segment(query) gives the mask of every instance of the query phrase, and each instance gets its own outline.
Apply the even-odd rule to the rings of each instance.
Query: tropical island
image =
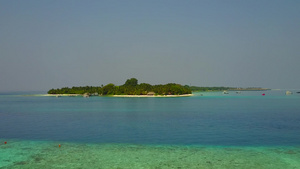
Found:
[[[66,87],[56,89],[52,89],[48,91],[46,96],[82,96],[86,97],[93,96],[104,96],[127,97],[170,97],[191,96],[193,92],[201,92],[224,91],[258,91],[271,90],[267,88],[253,87],[244,88],[232,87],[200,87],[196,86],[182,85],[174,83],[170,83],[163,85],[152,85],[145,83],[138,84],[138,80],[136,78],[132,78],[126,80],[125,84],[119,86],[113,85],[115,84],[110,83],[104,86],[103,85],[99,86],[88,86],[70,87],[72,88]]]
[[[131,78],[126,81],[124,85],[117,86],[111,83],[104,86],[103,85],[99,86],[84,86],[76,87],[68,88],[70,87],[65,87],[58,89],[52,89],[48,91],[48,95],[59,96],[79,96],[81,95],[85,97],[94,96],[120,96],[118,97],[127,96],[191,96],[192,92],[188,85],[183,86],[179,84],[174,83],[170,83],[163,85],[152,85],[145,83],[138,84],[138,80],[135,78]]]

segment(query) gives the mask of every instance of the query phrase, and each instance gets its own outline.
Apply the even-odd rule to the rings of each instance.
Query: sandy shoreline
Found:
[[[112,97],[189,97],[194,95],[192,94],[185,94],[181,95],[112,95]]]
[[[112,95],[102,96],[105,97],[189,97],[194,95],[192,94],[184,94],[182,95]],[[42,96],[59,97],[69,97],[84,96],[80,94],[39,94],[37,95],[33,95],[36,96]]]

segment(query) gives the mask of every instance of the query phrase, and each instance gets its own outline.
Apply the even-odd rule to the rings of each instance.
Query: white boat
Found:
[[[223,94],[230,94],[226,91],[223,91]]]
[[[87,98],[90,97],[90,94],[86,93],[82,95],[84,96],[83,97]]]

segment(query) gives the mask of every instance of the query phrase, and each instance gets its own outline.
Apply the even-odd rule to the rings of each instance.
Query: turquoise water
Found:
[[[77,97],[39,97],[16,95],[0,95],[0,168],[39,168],[43,166],[50,168],[183,168],[300,168],[300,94],[285,95],[285,91],[271,91],[243,92],[239,95],[234,92],[224,95],[220,92],[195,93],[194,97],[174,98],[128,98],[94,97],[87,98]]]

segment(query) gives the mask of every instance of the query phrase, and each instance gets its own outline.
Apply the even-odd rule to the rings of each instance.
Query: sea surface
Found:
[[[295,89],[292,95],[285,95],[285,90],[271,90],[269,91],[243,91],[239,94],[233,91],[228,94],[221,92],[200,92],[191,97],[165,98],[126,98],[104,97],[48,97],[27,95],[31,93],[0,93],[0,168],[153,168],[271,168],[283,168],[300,169],[300,96]]]

